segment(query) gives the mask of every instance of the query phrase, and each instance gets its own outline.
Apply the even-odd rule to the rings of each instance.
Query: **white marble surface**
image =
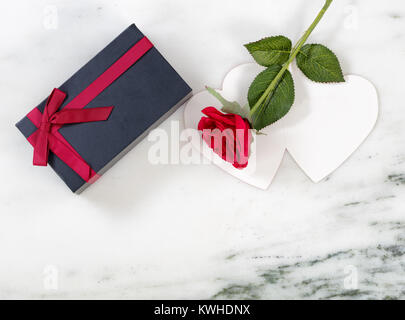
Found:
[[[322,5],[323,0],[246,1],[34,1],[1,1],[0,94],[1,98],[0,121],[1,174],[0,193],[0,298],[262,298],[344,298],[342,299],[405,298],[405,118],[403,93],[403,74],[405,70],[405,5],[402,0],[336,1],[312,36],[311,41],[324,43],[336,52],[346,73],[360,74],[374,82],[380,95],[380,116],[375,130],[364,144],[341,168],[319,184],[313,184],[287,155],[270,189],[262,192],[241,182],[212,165],[151,165],[146,157],[152,142],[143,141],[100,180],[80,196],[73,195],[50,169],[31,166],[32,149],[14,126],[15,122],[96,53],[130,23],[135,22],[154,43],[197,93],[207,84],[218,88],[226,72],[237,64],[252,61],[242,44],[267,35],[282,34],[297,39]],[[169,129],[171,120],[182,120],[182,108],[160,127]],[[52,20],[55,7],[57,11],[57,24]]]

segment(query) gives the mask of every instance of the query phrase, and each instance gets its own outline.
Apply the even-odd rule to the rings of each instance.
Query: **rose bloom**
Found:
[[[201,118],[198,125],[198,130],[202,131],[202,137],[209,147],[224,160],[232,164],[235,168],[242,169],[248,165],[249,151],[252,140],[252,136],[250,131],[251,127],[247,120],[236,114],[225,114],[212,107],[208,107],[202,110],[201,112],[207,116]]]

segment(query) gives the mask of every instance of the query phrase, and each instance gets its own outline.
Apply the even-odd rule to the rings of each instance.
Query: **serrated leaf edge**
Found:
[[[248,50],[249,54],[253,56],[253,53],[256,52],[268,52],[265,50],[261,50],[251,51],[248,47],[249,45],[254,44],[258,42],[262,41],[266,39],[279,38],[283,38],[287,39],[290,43],[291,48],[287,51],[288,50],[284,50],[272,49],[272,50],[279,53],[285,53],[289,54],[291,53],[292,45],[293,45],[291,39],[283,35],[276,35],[278,36],[274,36],[266,37],[262,38],[256,41],[250,42],[246,44],[244,44],[244,47]]]
[[[295,96],[296,98],[295,92],[296,94],[295,85],[294,79],[292,75],[292,74],[288,69],[287,71],[291,73],[290,74],[293,81],[293,92],[294,100],[292,105],[291,106],[289,111],[283,116],[276,121],[266,126],[259,129],[257,129],[252,125],[255,130],[259,132],[264,129],[273,125],[277,123],[288,115],[291,110],[294,106],[295,102]]]
[[[345,77],[342,70],[339,59],[333,51],[324,45],[317,43],[313,43],[311,44],[307,44],[304,46],[311,45],[319,45],[324,47],[328,49],[333,55],[337,60],[339,64],[339,67],[341,72],[340,76],[341,75],[343,79],[343,81],[317,81],[310,79],[308,75],[299,67],[298,62],[298,61],[296,62],[297,66],[299,69],[306,77],[308,79],[312,82],[316,83],[329,84],[335,84],[344,83],[346,82]],[[303,54],[300,49],[299,54]]]
[[[276,38],[280,37],[285,38],[289,40],[291,43],[291,39],[290,39],[287,37],[283,35],[275,35],[277,36],[264,37],[256,41],[250,42],[246,44],[244,44],[244,47],[249,50],[247,47],[248,45],[256,43],[266,39]]]

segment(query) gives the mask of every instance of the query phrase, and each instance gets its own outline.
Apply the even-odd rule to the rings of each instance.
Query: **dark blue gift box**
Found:
[[[114,109],[107,121],[81,123],[68,125],[64,125],[59,131],[62,135],[97,174],[102,174],[108,169],[153,129],[162,122],[191,96],[191,89],[157,50],[154,46],[117,79],[89,103],[86,107],[114,106]],[[145,36],[132,24],[105,48],[63,84],[58,88],[67,94],[67,98],[62,105],[61,109],[90,84],[134,45]],[[56,155],[50,152],[49,157],[49,164],[73,192],[80,193],[90,184],[85,181]],[[32,135],[38,128],[25,116],[16,126],[26,138]],[[47,100],[45,100],[36,107],[43,112]]]

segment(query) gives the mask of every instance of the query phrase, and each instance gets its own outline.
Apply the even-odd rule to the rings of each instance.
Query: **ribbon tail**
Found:
[[[76,154],[72,152],[72,150],[55,136],[52,134],[48,134],[49,142],[49,149],[58,157],[79,175],[84,181],[88,182],[92,177],[96,175],[96,174],[86,162],[80,157],[76,156]]]
[[[40,166],[47,166],[48,158],[48,133],[42,130],[37,130],[38,134],[36,136],[34,148],[33,165]]]

